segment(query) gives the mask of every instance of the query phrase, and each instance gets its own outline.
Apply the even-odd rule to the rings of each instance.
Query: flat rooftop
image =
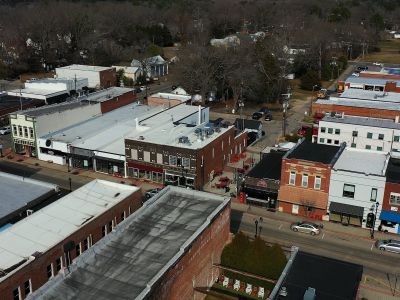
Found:
[[[33,299],[60,299],[60,295],[65,299],[144,299],[150,294],[154,286],[185,254],[193,243],[212,222],[215,217],[229,204],[230,199],[208,193],[168,186],[144,204],[144,206],[116,226],[115,230],[77,258],[70,267],[70,273],[66,275],[60,274],[32,294]]]
[[[344,81],[347,83],[361,84],[372,85],[376,85],[385,86],[387,82],[396,82],[397,86],[398,85],[400,84],[400,80],[393,79],[387,78],[378,78],[366,77],[350,76]]]
[[[251,169],[246,176],[251,177],[263,179],[267,179],[280,180],[281,176],[282,159],[285,153],[283,152],[277,152],[275,151],[264,154],[260,162]]]
[[[95,92],[79,97],[79,99],[83,99],[88,101],[103,102],[123,95],[127,93],[131,93],[134,94],[134,89],[121,87],[112,87],[105,89]]]
[[[33,96],[53,97],[56,96],[67,93],[67,90],[63,90],[57,91],[45,89],[23,88],[25,89],[21,89],[11,90],[7,91],[7,94],[11,96],[19,96],[27,98],[33,98]]]
[[[286,158],[291,159],[296,159],[314,162],[317,162],[325,164],[330,164],[338,153],[341,151],[341,148],[337,146],[333,146],[321,144],[312,143],[308,141],[304,140],[293,148],[287,153]]]
[[[88,65],[84,65],[75,64],[71,65],[62,67],[56,68],[56,72],[58,68],[59,69],[70,70],[83,71],[92,71],[97,72],[104,71],[110,69],[112,69],[112,67],[94,66]]]
[[[354,99],[334,97],[330,97],[330,99],[318,99],[315,103],[323,105],[333,105],[351,107],[360,107],[364,108],[381,110],[400,111],[400,107],[399,103],[393,102],[387,102],[371,100]]]
[[[371,175],[381,176],[385,176],[386,168],[389,158],[389,154],[382,152],[360,149],[346,148],[342,153],[336,162],[333,168],[335,170],[347,171],[351,172],[360,173]]]
[[[30,83],[65,83],[67,84],[75,81],[87,81],[87,78],[77,77],[79,78],[72,78],[60,77],[56,77],[54,78],[45,78],[34,80],[28,80],[25,82]]]
[[[40,252],[44,253],[65,239],[80,228],[88,221],[95,218],[111,208],[122,200],[139,190],[137,187],[110,182],[96,179],[76,190],[64,197],[52,203],[20,221],[0,233],[0,280],[9,273],[12,273],[21,264],[28,262],[36,252]]]
[[[158,92],[160,93],[153,94],[149,97],[152,97],[164,99],[169,100],[169,99],[173,100],[177,100],[180,101],[185,102],[191,99],[191,96],[189,95],[183,95],[172,93],[168,93]]]
[[[287,293],[285,300],[296,300],[303,299],[306,290],[310,287],[316,289],[316,296],[315,300],[333,300],[356,299],[358,288],[362,278],[363,266],[359,265],[321,256],[299,251],[296,256],[287,276],[281,285],[286,287]]]
[[[386,172],[386,176],[387,182],[390,182],[398,184],[400,181],[400,159],[391,157],[389,160]]]
[[[344,92],[340,94],[340,98],[347,99],[357,99],[368,100],[384,102],[400,102],[400,93],[390,92],[368,91],[369,90],[352,89],[351,88],[344,91]]]
[[[322,121],[334,123],[347,124],[365,126],[382,128],[399,129],[400,129],[400,123],[396,123],[394,120],[388,119],[373,118],[365,117],[352,116],[348,115],[346,115],[339,117],[325,116],[322,120]]]
[[[47,105],[39,107],[16,112],[16,113],[13,114],[24,115],[34,117],[42,116],[43,115],[47,115],[55,113],[59,113],[64,111],[71,110],[81,107],[86,106],[91,104],[88,101],[74,100],[73,101],[69,101],[56,104]]]
[[[19,97],[4,95],[0,97],[0,116],[7,114],[13,111],[18,111],[20,108],[20,101]],[[24,106],[33,106],[35,105],[40,106],[45,104],[46,103],[42,100],[34,99],[21,98],[21,101]]]
[[[5,217],[27,206],[31,203],[46,195],[50,195],[58,191],[58,186],[24,177],[13,175],[8,173],[0,172],[0,220]]]

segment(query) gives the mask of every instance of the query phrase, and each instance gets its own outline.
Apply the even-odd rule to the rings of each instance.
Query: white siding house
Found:
[[[330,181],[328,204],[329,217],[331,221],[339,222],[356,226],[367,227],[367,220],[372,217],[371,213],[375,215],[375,206],[378,206],[376,220],[378,220],[382,206],[386,179],[385,175],[389,157],[387,153],[346,148],[335,164],[332,170]],[[374,224],[376,229],[380,225],[378,221]]]
[[[377,151],[399,153],[400,155],[400,124],[398,119],[394,120],[342,115],[335,116],[325,116],[319,123],[317,142],[321,144],[339,145],[344,142],[346,142],[347,146],[353,148]]]

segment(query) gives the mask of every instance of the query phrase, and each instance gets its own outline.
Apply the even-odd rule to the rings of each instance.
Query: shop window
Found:
[[[53,277],[54,276],[53,269],[53,265],[52,263],[48,265],[47,268],[47,278],[49,279]]]
[[[316,176],[315,179],[314,185],[314,189],[319,190],[321,187],[321,178],[320,176]]]
[[[150,162],[150,152],[148,151],[144,151],[143,154],[143,160],[146,162]]]
[[[25,297],[31,293],[32,291],[31,279],[28,280],[24,282],[24,287]]]
[[[355,187],[354,185],[344,184],[343,191],[343,197],[352,198],[354,198],[355,191]]]
[[[365,149],[370,150],[371,150],[371,145],[367,145],[366,144]]]
[[[177,164],[177,157],[175,156],[170,155],[169,158],[169,164],[173,166],[176,166]]]
[[[367,138],[370,139],[372,139],[373,135],[372,133],[368,132],[367,134]]]
[[[358,131],[352,131],[352,135],[353,137],[357,137],[358,135]]]
[[[190,166],[190,159],[188,158],[182,158],[182,166],[186,168],[189,168]]]
[[[331,134],[333,133],[333,128],[328,128],[328,133]]]
[[[372,201],[376,202],[377,198],[377,188],[372,188],[371,191],[371,196],[370,201]]]
[[[326,128],[325,127],[321,127],[321,133],[325,133],[326,132]]]
[[[289,184],[291,185],[295,185],[296,179],[296,173],[293,171],[290,172]]]
[[[307,189],[308,185],[308,174],[303,174],[302,177],[302,187],[306,187]]]
[[[400,140],[400,136],[394,136],[394,142],[399,142]]]
[[[194,187],[194,178],[186,178],[186,185],[190,187]]]
[[[325,139],[324,138],[320,138],[319,141],[320,143],[324,143],[325,141]]]
[[[13,299],[16,300],[20,300],[21,298],[20,287],[18,287],[14,289],[13,292]]]
[[[392,193],[391,192],[389,201],[391,205],[400,205],[400,194],[398,193]]]

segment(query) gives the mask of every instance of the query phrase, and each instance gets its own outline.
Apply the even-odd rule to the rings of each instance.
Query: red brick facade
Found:
[[[102,237],[102,232],[103,226],[109,224],[110,221],[114,221],[114,226],[118,223],[122,221],[122,217],[125,211],[125,216],[127,216],[135,211],[141,206],[142,194],[139,190],[125,199],[101,215],[88,222],[77,231],[52,248],[38,256],[37,258],[19,269],[14,273],[9,275],[8,278],[0,277],[0,300],[13,300],[13,290],[19,287],[22,300],[26,297],[24,290],[24,283],[30,279],[32,286],[32,291],[36,290],[48,281],[47,274],[47,266],[53,263],[54,276],[57,272],[56,267],[56,259],[62,257],[62,266],[66,267],[66,258],[64,255],[63,246],[68,242],[73,241],[75,245],[81,243],[83,253],[84,240],[89,238],[90,244],[92,245],[99,241]],[[68,252],[71,260],[76,257],[76,251],[75,248]]]
[[[203,231],[203,232],[192,244],[187,250],[186,254],[164,275],[159,284],[155,286],[149,299],[168,299],[172,300],[191,299],[195,300],[199,299],[203,299],[205,295],[194,290],[195,287],[211,287],[219,275],[219,270],[212,265],[219,264],[222,251],[229,239],[230,225],[230,204],[228,204],[213,221],[211,225]]]
[[[100,84],[101,88],[108,88],[114,86],[116,86],[117,81],[116,70],[115,68],[109,68],[111,69],[104,70],[99,72],[100,80]]]
[[[391,193],[395,193],[400,194],[400,183],[386,182],[385,187],[384,196],[382,206],[382,210],[385,211],[389,211],[396,212],[400,214],[400,208],[399,206],[391,205],[390,202],[390,195]],[[394,207],[398,209],[397,211],[391,209]]]
[[[133,90],[124,94],[114,98],[106,100],[102,102],[101,103],[101,111],[102,113],[106,113],[113,110],[124,106],[132,103],[136,101],[136,95]]]
[[[294,159],[283,159],[279,195],[278,193],[279,210],[288,213],[297,214],[303,216],[320,218],[326,214],[328,201],[329,185],[331,170],[330,166],[322,163],[305,161]],[[308,183],[307,187],[302,187],[302,180],[303,174],[308,175]],[[296,172],[295,182],[294,184],[290,184],[290,172]],[[321,180],[320,188],[315,187],[315,182],[316,176],[319,176]]]
[[[400,75],[389,74],[375,73],[369,73],[361,72],[360,74],[359,72],[359,77],[377,78],[385,79],[389,79],[400,80]]]

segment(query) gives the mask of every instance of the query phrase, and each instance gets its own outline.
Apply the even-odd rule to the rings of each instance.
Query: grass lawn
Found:
[[[365,56],[361,61],[371,62],[392,63],[396,64],[400,64],[400,40],[384,40],[386,41],[381,41],[378,46],[381,50],[380,52],[373,52],[366,55]]]

